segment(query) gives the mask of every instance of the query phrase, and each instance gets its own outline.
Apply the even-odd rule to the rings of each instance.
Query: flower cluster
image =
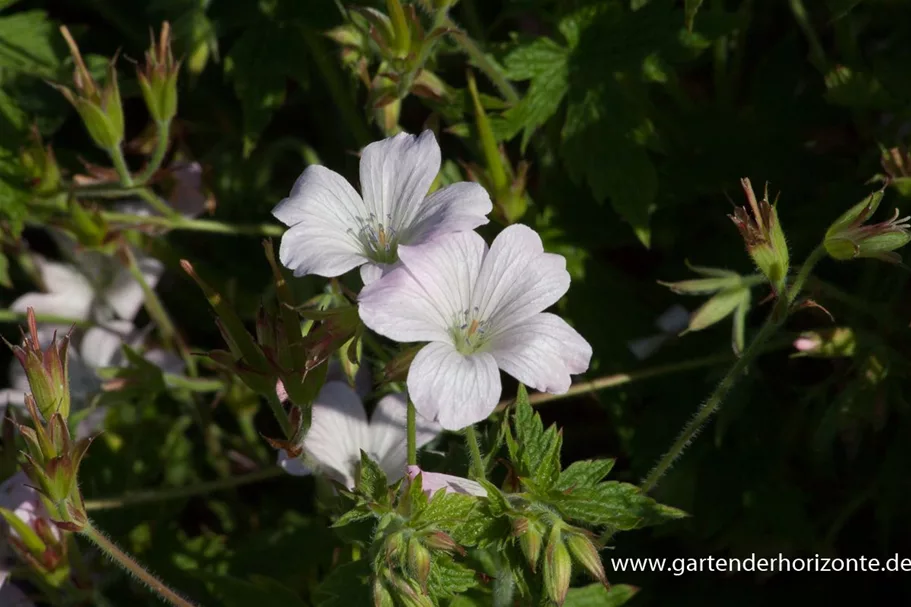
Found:
[[[359,266],[364,286],[357,299],[360,318],[366,327],[395,342],[424,344],[412,359],[407,375],[408,396],[423,419],[420,440],[432,438],[431,426],[457,431],[488,418],[501,398],[500,369],[532,388],[553,393],[567,392],[573,375],[586,372],[592,353],[589,343],[561,318],[545,311],[566,293],[571,282],[564,257],[546,252],[539,234],[527,226],[515,224],[503,229],[490,246],[473,230],[487,223],[492,206],[489,194],[478,183],[460,182],[431,191],[440,168],[441,151],[431,130],[416,136],[403,133],[365,147],[360,162],[360,196],[342,176],[322,166],[309,166],[295,184],[290,195],[276,206],[272,214],[290,227],[281,240],[280,259],[296,275],[338,276]],[[350,486],[361,449],[378,461],[392,480],[404,475],[404,396],[388,396],[381,400],[370,425],[357,395],[347,387],[330,383],[324,387],[312,411],[312,426],[302,446],[303,453],[340,482]]]

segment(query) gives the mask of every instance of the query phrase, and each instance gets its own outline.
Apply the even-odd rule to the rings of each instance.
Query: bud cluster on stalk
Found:
[[[152,38],[150,49],[145,52],[145,63],[142,67],[137,69],[137,77],[142,94],[151,116],[156,122],[163,123],[171,121],[176,114],[177,108],[177,80],[180,68],[180,61],[175,61],[171,50],[170,27],[169,22],[164,22],[161,29],[158,43]]]
[[[884,195],[884,190],[880,190],[849,209],[830,226],[825,235],[824,246],[829,256],[837,260],[846,260],[865,257],[899,264],[901,256],[893,251],[906,245],[911,239],[909,232],[911,217],[899,218],[900,212],[896,208],[892,218],[883,222],[872,224],[866,223],[879,207]]]
[[[769,201],[767,184],[762,201],[758,201],[749,179],[745,178],[740,181],[749,205],[736,208],[734,214],[730,216],[743,237],[748,252],[756,265],[767,279],[777,294],[781,294],[784,290],[789,267],[789,253],[784,234],[778,216],[776,205]]]

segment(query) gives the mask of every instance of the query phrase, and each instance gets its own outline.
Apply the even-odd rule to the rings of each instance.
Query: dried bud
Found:
[[[68,417],[70,409],[70,395],[68,377],[68,359],[69,333],[58,341],[55,333],[50,345],[43,352],[40,345],[36,319],[33,308],[29,307],[27,313],[29,331],[26,335],[23,331],[23,346],[14,346],[6,342],[25,371],[37,407],[44,419],[49,419],[52,414],[59,412],[63,417]]]
[[[750,206],[737,207],[731,218],[739,230],[745,242],[747,250],[754,262],[766,277],[777,294],[783,291],[789,267],[789,254],[783,231],[778,218],[776,206],[769,202],[767,184],[762,202],[757,200],[749,179],[743,178],[741,183]]]
[[[557,523],[552,527],[545,552],[544,571],[544,584],[548,597],[559,606],[564,603],[569,587],[572,570],[572,563],[570,555],[562,537],[561,523]]]
[[[137,76],[141,91],[152,118],[159,123],[166,123],[171,121],[176,114],[177,106],[177,81],[181,62],[174,60],[171,49],[170,26],[167,21],[162,24],[158,44],[152,39],[150,49],[146,51],[144,67],[137,69]]]
[[[909,232],[911,217],[899,218],[898,208],[890,220],[875,224],[864,225],[877,209],[885,192],[881,190],[872,194],[868,198],[851,208],[835,221],[827,231],[824,243],[827,254],[837,260],[848,260],[860,257],[868,257],[894,263],[900,262],[902,257],[893,251],[907,244],[911,239]]]
[[[574,560],[584,568],[596,579],[609,589],[609,585],[598,550],[586,533],[582,530],[572,530],[567,533],[566,544]]]
[[[62,86],[57,87],[64,96],[77,110],[94,142],[103,149],[110,150],[119,146],[124,136],[124,119],[116,72],[113,62],[109,65],[107,81],[103,89],[95,82],[84,62],[77,44],[66,27],[62,25],[61,32],[69,47],[75,63],[74,86],[72,90]]]

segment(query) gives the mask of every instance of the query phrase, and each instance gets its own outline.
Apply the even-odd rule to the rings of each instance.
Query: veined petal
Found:
[[[360,182],[364,203],[377,221],[391,226],[399,233],[408,228],[408,221],[415,216],[440,168],[441,162],[441,152],[432,131],[426,130],[418,136],[404,133],[367,145],[362,152],[360,164]]]
[[[113,280],[105,290],[104,298],[114,311],[117,317],[124,320],[133,320],[144,302],[145,296],[142,286],[127,270],[123,269],[117,272]],[[137,256],[137,264],[144,279],[150,288],[154,289],[164,271],[164,264],[155,258]]]
[[[444,235],[431,242],[414,247],[408,246],[400,246],[399,253],[400,260],[414,279],[419,283],[425,297],[431,301],[433,306],[439,313],[447,329],[464,321],[463,315],[471,310],[472,292],[488,248],[482,237],[476,233],[470,231]]]
[[[547,313],[539,313],[492,336],[489,350],[500,368],[526,385],[540,391],[560,394],[567,391],[571,383],[570,375],[582,373],[588,369],[592,352],[591,347],[583,337],[558,316]]]
[[[414,215],[402,229],[402,241],[410,245],[422,244],[446,233],[469,231],[489,222],[487,216],[492,210],[492,202],[488,193],[480,184],[472,182],[460,182],[441,188],[427,197]]]
[[[348,182],[338,174],[322,166],[310,166],[304,171],[295,184],[289,197],[282,200],[273,210],[273,215],[291,228],[282,236],[279,254],[281,262],[298,276],[314,274],[326,277],[338,276],[365,262],[364,246],[357,236],[367,212],[362,200]]]
[[[362,322],[373,331],[399,342],[442,341],[451,341],[452,338],[448,331],[449,320],[444,317],[444,313],[436,307],[432,299],[405,267],[398,267],[382,278],[371,283],[363,288],[358,297],[358,310]]]
[[[370,453],[378,458],[378,462],[386,474],[389,482],[395,482],[404,475],[407,458],[407,402],[404,394],[391,394],[380,399],[370,421]],[[418,414],[416,418],[416,447],[420,448],[434,439],[443,430],[440,426]]]
[[[277,464],[287,473],[294,476],[308,476],[312,474],[311,470],[302,462],[300,457],[294,458],[290,457],[286,450],[282,449],[278,451],[277,460]]]
[[[407,381],[408,390],[418,412],[428,419],[436,419],[445,430],[458,430],[487,418],[496,406],[501,394],[501,386],[499,374],[494,357],[486,352],[465,356],[455,350],[454,346],[444,343],[431,343],[421,349],[415,357],[409,370]]]
[[[133,331],[134,327],[129,321],[112,321],[103,326],[97,326],[86,330],[81,340],[79,351],[84,363],[92,368],[101,368],[111,366],[127,336]]]
[[[521,224],[515,224],[504,229],[493,242],[481,268],[473,298],[473,305],[479,309],[478,317],[488,322],[492,330],[499,330],[520,322],[556,303],[568,290],[571,278],[565,268],[565,260],[562,256],[545,253],[539,235],[533,230]]]
[[[366,413],[360,398],[347,384],[339,382],[327,382],[321,390],[313,405],[311,426],[303,443],[304,450],[327,474],[350,488],[354,486],[354,475],[355,465],[360,459],[360,450],[369,450],[369,433]]]
[[[436,473],[424,471],[417,466],[407,466],[407,472],[409,479],[414,480],[419,474],[422,478],[422,491],[429,497],[442,488],[447,493],[458,493],[482,497],[486,497],[487,493],[483,486],[476,482],[465,478],[440,473]]]
[[[374,262],[369,262],[360,266],[360,274],[363,284],[366,286],[377,280],[390,272],[398,266],[398,264],[386,264]]]

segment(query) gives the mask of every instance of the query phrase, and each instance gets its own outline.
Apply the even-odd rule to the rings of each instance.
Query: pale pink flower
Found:
[[[441,163],[440,149],[431,131],[425,131],[419,136],[403,133],[368,145],[362,152],[360,164],[361,195],[340,175],[322,166],[309,166],[298,179],[289,195],[274,208],[273,215],[290,228],[281,239],[280,260],[298,276],[313,274],[328,277],[339,276],[359,266],[365,285],[378,277],[398,260],[398,246],[424,243],[442,234],[473,229],[488,222],[486,215],[493,209],[489,194],[477,183],[461,182],[440,189],[428,196],[428,192],[439,171]]]
[[[350,488],[355,486],[355,474],[363,451],[382,468],[390,484],[404,476],[407,458],[406,399],[403,394],[390,394],[380,399],[369,421],[362,400],[347,383],[332,381],[324,385],[313,405],[311,426],[301,446],[308,462],[328,476]],[[437,425],[418,416],[416,422],[416,443],[419,448],[434,439],[441,431]],[[279,453],[279,464],[291,474],[301,475],[309,472],[302,462],[292,460]]]
[[[422,481],[422,491],[429,496],[431,496],[442,488],[447,493],[457,493],[477,496],[480,497],[486,497],[487,493],[483,486],[476,482],[462,477],[438,473],[424,471],[417,466],[408,466],[407,471],[408,478],[413,480],[420,474]]]
[[[565,393],[571,385],[571,375],[586,371],[593,351],[585,339],[557,315],[541,312],[558,301],[566,292],[571,281],[562,256],[544,252],[539,234],[524,225],[513,225],[502,230],[489,249],[482,238],[472,231],[446,235],[422,246],[403,246],[398,250],[402,265],[363,289],[359,297],[359,313],[365,325],[380,334],[398,342],[429,342],[414,358],[407,377],[408,391],[418,411],[427,418],[437,420],[444,429],[456,430],[486,419],[496,406],[502,393],[498,367],[531,388],[552,393]]]

